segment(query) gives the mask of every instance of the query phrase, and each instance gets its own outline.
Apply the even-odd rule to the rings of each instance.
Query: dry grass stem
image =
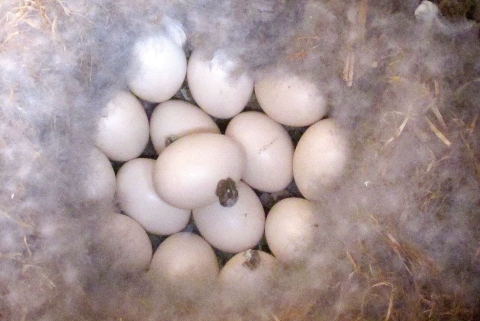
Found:
[[[300,49],[288,55],[287,54],[287,59],[290,60],[294,60],[303,58],[307,56],[308,51],[314,50],[314,49],[318,47],[318,45],[320,38],[321,37],[314,35],[310,36],[304,36],[295,38],[296,42],[301,42],[299,45]]]
[[[368,295],[372,289],[379,287],[384,287],[382,286],[390,287],[390,291],[387,310],[384,320],[385,321],[391,320],[390,319],[393,309],[394,295],[395,289],[394,285],[392,283],[385,281],[381,281],[383,282],[378,282],[370,286],[364,294],[361,306],[361,313],[363,317],[365,314],[364,307],[365,309],[365,302]],[[361,319],[360,317],[359,320]]]
[[[280,321],[280,320],[276,314],[270,311],[268,311],[269,315],[271,316],[274,321]]]
[[[27,242],[27,239],[25,235],[23,238],[23,239],[25,247],[27,250],[29,257],[33,256],[32,255],[32,253],[29,246]]]
[[[430,128],[441,141],[446,145],[450,147],[451,146],[451,142],[445,137],[445,135],[440,132],[437,128],[430,120],[426,115],[425,118]]]
[[[365,41],[368,4],[368,0],[362,0],[359,4],[357,10],[357,15],[351,26],[351,30],[350,32],[353,36],[353,43],[348,44],[347,56],[345,59],[345,61],[342,75],[347,87],[352,87],[354,79],[355,61],[355,53],[354,49],[356,41],[362,43]]]
[[[427,270],[432,274],[436,274],[439,270],[436,266],[433,259],[429,258],[428,256],[413,245],[405,241],[401,241],[397,240],[398,238],[394,237],[393,232],[392,232],[381,226],[379,222],[374,216],[370,214],[369,217],[378,233],[383,236],[384,239],[389,246],[401,260],[404,264],[404,266],[411,276],[413,273],[412,268],[415,266],[421,267]]]
[[[353,266],[353,270],[354,270],[350,276],[351,277],[357,270],[358,272],[358,267],[355,261],[349,251],[348,250],[346,251],[347,257],[352,265]]]
[[[428,173],[429,172],[434,168],[444,161],[449,159],[451,157],[447,156],[443,156],[441,159],[437,160],[435,156],[435,155],[431,149],[430,152],[432,156],[432,161],[428,164],[427,168],[424,173]]]
[[[354,71],[355,59],[355,55],[353,51],[349,50],[348,52],[343,71],[343,80],[347,83],[347,87],[351,87],[353,85]]]
[[[467,82],[461,86],[456,89],[453,94],[456,96],[458,96],[469,86],[474,83],[476,83],[480,82],[480,77]]]
[[[389,320],[392,312],[393,307],[394,293],[395,289],[392,283],[388,282],[380,282],[371,286],[371,288],[373,288],[381,286],[387,286],[391,288],[390,294],[388,307],[386,315],[384,320],[387,321]]]
[[[33,225],[23,221],[19,220],[17,220],[11,217],[8,213],[1,209],[0,210],[0,217],[2,216],[11,221],[14,222],[22,227],[32,229],[35,227]]]
[[[447,126],[437,106],[438,105],[434,103],[430,105],[429,106],[429,107],[433,112],[437,119],[440,123],[442,126],[442,127],[446,128]]]
[[[471,146],[466,140],[463,136],[462,139],[467,149],[468,154],[473,165],[475,172],[476,176],[477,174],[478,179],[480,179],[480,165],[477,159],[475,151],[473,150]]]
[[[382,149],[392,142],[401,135],[407,124],[412,117],[416,115],[411,113],[412,105],[410,105],[406,114],[401,112],[395,111],[393,113],[395,115],[400,115],[404,116],[402,123],[399,126],[396,131],[394,135],[384,142],[382,148],[377,152],[377,156],[381,151]],[[384,119],[387,114],[391,114],[392,112],[388,112],[390,113],[386,113],[382,119]]]
[[[357,31],[359,35],[359,39],[363,42],[365,40],[366,30],[367,15],[368,7],[368,0],[361,0],[358,10],[358,17],[357,22],[358,20],[357,27]]]
[[[24,255],[21,253],[0,253],[0,259],[5,259],[19,261],[23,261],[22,259]]]
[[[29,270],[32,270],[38,275],[46,281],[50,289],[52,289],[57,288],[57,287],[53,281],[46,275],[45,271],[47,271],[49,270],[45,268],[37,265],[29,264],[24,264],[22,267],[22,272],[25,273]]]

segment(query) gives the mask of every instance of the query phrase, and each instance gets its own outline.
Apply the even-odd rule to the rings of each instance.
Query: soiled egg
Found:
[[[264,114],[259,112],[250,111],[241,113],[233,118],[230,122],[226,130],[225,135],[231,137],[240,143],[244,149],[247,159],[246,169],[242,179],[249,185],[254,188],[264,192],[276,192],[285,189],[293,179],[292,165],[294,148],[291,138],[285,128]]]
[[[129,92],[121,91],[107,104],[99,121],[96,139],[96,146],[105,153],[110,160],[119,161],[126,161],[138,157],[146,147],[149,137],[149,125],[147,116],[143,107],[137,99]]]
[[[214,247],[222,251],[232,253],[237,253],[253,247],[257,245],[263,235],[265,222],[265,214],[261,202],[253,190],[247,185],[240,181],[235,186],[238,192],[238,199],[234,205],[229,207],[222,206],[219,201],[209,205],[193,209],[193,217],[196,225],[202,236]]]
[[[190,210],[176,208],[163,201],[154,190],[153,181],[153,173],[155,161],[151,159],[141,158],[137,158],[126,163],[120,168],[117,174],[117,197],[121,208],[126,214],[134,219],[142,225],[146,231],[153,234],[168,235],[179,232],[188,224],[191,214]]]
[[[274,257],[266,252],[250,249],[234,255],[225,265],[220,272],[219,277],[219,282],[223,289],[227,290],[227,294],[232,294],[236,297],[243,298],[250,301],[255,301],[259,299],[271,290],[275,283],[280,267],[279,261]]]
[[[327,111],[327,102],[323,94],[314,83],[299,76],[279,71],[264,75],[255,84],[255,91],[256,97],[263,111],[274,120],[284,125],[299,127],[311,125],[326,115]]]
[[[157,153],[159,154],[164,150],[167,145],[184,136],[196,133],[207,132],[220,134],[219,128],[209,115],[199,108],[185,101],[177,100],[169,100],[156,106],[150,118],[150,134],[152,142]]]
[[[220,181],[230,179],[238,183],[244,172],[246,161],[244,153],[241,146],[231,138],[220,134],[208,133],[199,133],[183,137],[169,145],[159,156],[155,164],[154,174],[154,187],[159,196],[168,203],[178,208],[191,209],[208,205],[218,201],[225,195],[217,195],[217,187]],[[226,194],[230,193],[230,189],[225,189]]]
[[[300,192],[305,198],[313,201],[320,200],[325,189],[331,186],[343,173],[349,157],[349,148],[347,140],[344,134],[332,119],[324,119],[309,127],[301,137],[294,152],[293,165],[293,171],[294,179]]]
[[[176,42],[167,36],[158,35],[143,38],[137,41],[133,48],[127,80],[129,88],[134,94],[143,99],[150,102],[162,102],[167,100],[174,96],[181,87],[185,78],[187,65],[186,57],[182,45]],[[175,37],[172,39],[178,39],[181,37]]]
[[[200,50],[194,50],[188,62],[187,77],[187,81],[192,95],[196,103],[206,112],[210,115],[215,117],[224,119],[233,117],[241,111],[247,104],[253,92],[253,79],[244,72],[238,70],[238,64],[221,52],[217,51],[212,59],[208,59],[203,56]]]

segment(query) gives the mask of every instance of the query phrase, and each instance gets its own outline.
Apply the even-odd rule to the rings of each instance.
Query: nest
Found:
[[[260,302],[222,302],[214,291],[196,301],[171,297],[152,288],[139,276],[111,275],[95,266],[89,251],[89,241],[94,235],[78,235],[78,231],[88,231],[94,215],[114,208],[115,204],[85,204],[74,200],[82,179],[82,160],[68,155],[72,145],[81,152],[89,149],[94,136],[77,137],[93,129],[99,108],[109,97],[109,87],[116,87],[121,80],[101,76],[103,58],[101,50],[79,50],[96,44],[89,36],[105,26],[96,25],[94,10],[121,15],[125,3],[99,5],[87,2],[83,8],[59,1],[34,0],[3,3],[0,7],[2,31],[0,53],[4,70],[0,130],[0,222],[3,241],[0,248],[0,320],[29,320],[68,319],[72,314],[79,320],[195,319],[200,320],[473,320],[479,317],[480,234],[478,209],[480,205],[479,115],[477,90],[480,79],[475,65],[480,48],[475,32],[444,35],[429,29],[418,29],[398,17],[406,5],[391,0],[375,5],[365,0],[349,3],[324,1],[305,3],[307,14],[323,14],[322,19],[298,24],[297,29],[276,42],[274,63],[279,61],[293,67],[304,64],[322,66],[334,80],[329,82],[312,72],[308,76],[328,86],[339,88],[340,94],[331,94],[333,108],[331,113],[350,134],[354,155],[348,172],[336,189],[326,194],[321,205],[327,213],[328,230],[318,237],[318,247],[312,248],[312,260],[302,265],[283,266],[276,289]],[[473,2],[464,1],[465,7],[440,0],[440,7],[448,18],[476,17],[478,9]],[[260,195],[267,210],[279,199],[300,194],[293,184],[281,193]],[[327,24],[327,9],[341,17],[341,31]],[[193,33],[193,43],[216,42],[204,34]],[[264,57],[253,62],[254,74],[266,63]],[[457,61],[450,61],[451,47],[458,46]],[[290,133],[297,141],[305,129],[292,129]],[[188,88],[184,87],[178,96],[188,100]],[[324,34],[336,34],[338,42],[330,41]],[[129,20],[124,17],[113,28],[119,28]],[[151,145],[143,156],[153,157]],[[149,23],[155,20],[155,14],[145,16]],[[255,110],[259,107],[253,99],[249,108]],[[439,52],[429,52],[428,46],[439,48]],[[77,39],[81,46],[72,46],[72,39]],[[414,39],[409,33],[422,30]],[[271,36],[267,28],[262,36]],[[439,70],[438,61],[446,62]],[[258,247],[269,250],[263,242]],[[388,25],[389,16],[396,22]],[[178,6],[189,8],[182,1]],[[75,30],[70,36],[69,25]],[[57,86],[63,80],[70,83]],[[249,54],[248,48],[240,56]]]

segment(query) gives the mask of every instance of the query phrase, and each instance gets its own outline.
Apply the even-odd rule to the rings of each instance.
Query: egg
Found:
[[[96,137],[96,145],[110,160],[117,161],[126,161],[138,157],[143,151],[148,143],[149,135],[149,125],[147,116],[143,107],[137,99],[131,94],[122,90],[107,104],[98,123],[98,129]]]
[[[95,260],[99,260],[103,266],[108,266],[109,269],[123,273],[134,273],[148,270],[152,256],[152,246],[148,236],[144,229],[135,221],[131,218],[125,215],[116,213],[110,213],[99,219],[95,227],[96,233],[94,250],[96,253],[94,256]]]
[[[91,149],[90,154],[86,158],[87,166],[85,175],[86,177],[84,181],[84,187],[86,191],[86,200],[91,201],[113,202],[115,194],[116,183],[115,174],[112,166],[106,155],[95,147]]]
[[[177,43],[168,36],[157,35],[159,36],[151,36],[140,39],[135,43],[132,51],[131,58],[127,80],[130,90],[136,95],[142,99],[151,102],[162,102],[167,100],[174,96],[177,91],[181,88],[186,74],[187,62],[185,54],[181,44]]]
[[[263,111],[274,120],[284,125],[297,127],[308,126],[314,123],[324,117],[328,111],[327,102],[323,93],[317,88],[316,84],[300,76],[294,75],[279,71],[275,71],[260,78],[255,84],[255,95]]]
[[[255,301],[262,298],[273,288],[280,269],[280,263],[276,258],[266,252],[248,249],[249,250],[238,253],[229,260],[221,270],[218,279],[221,287],[237,298],[250,301]]]
[[[253,92],[253,79],[243,71],[239,70],[238,64],[226,56],[223,52],[217,51],[212,59],[208,59],[204,57],[200,50],[194,50],[188,61],[187,80],[191,93],[196,103],[206,112],[210,115],[215,117],[224,119],[233,117],[241,111],[247,104]]]
[[[262,204],[253,190],[247,185],[241,181],[236,184],[236,188],[238,192],[238,199],[234,205],[230,207],[222,206],[218,201],[209,205],[193,209],[193,217],[196,225],[202,236],[214,247],[222,251],[230,253],[237,253],[256,246],[262,237],[264,232],[265,216]]]
[[[272,253],[279,261],[287,263],[300,262],[306,259],[307,251],[314,241],[314,236],[319,228],[319,223],[316,216],[314,203],[301,198],[286,198],[275,204],[268,213],[265,225],[265,235],[267,243]]]
[[[160,154],[168,144],[181,137],[196,133],[207,132],[220,134],[219,128],[209,115],[199,108],[187,102],[179,100],[169,100],[158,105],[154,109],[150,119],[150,134],[152,142],[157,153]]]
[[[414,14],[416,19],[417,20],[421,21],[427,24],[432,24],[437,20],[439,19],[440,14],[440,10],[437,6],[437,5],[430,1],[422,1],[419,5],[415,10]]]
[[[237,183],[244,173],[246,161],[242,147],[234,140],[224,135],[211,133],[199,133],[183,137],[169,145],[159,156],[156,161],[153,175],[155,190],[164,201],[178,208],[191,209],[218,202],[220,198],[224,199],[232,191],[228,188],[224,189],[224,195],[217,195],[217,187],[220,181],[230,179]]]
[[[244,149],[247,158],[246,169],[242,178],[247,184],[256,189],[265,192],[276,192],[285,189],[293,179],[293,172],[292,167],[294,147],[291,139],[285,128],[264,114],[258,112],[251,111],[241,113],[233,118],[229,123],[226,130],[225,135],[231,137],[240,143]]]
[[[189,221],[191,214],[190,210],[176,208],[163,201],[154,190],[153,181],[153,174],[155,163],[153,159],[140,158],[129,161],[122,166],[117,173],[117,197],[121,208],[126,214],[134,219],[143,226],[146,231],[153,234],[168,235],[178,232],[185,228]]]
[[[293,171],[294,179],[300,192],[305,198],[313,201],[321,199],[325,189],[333,185],[344,172],[349,156],[349,149],[348,142],[343,132],[335,123],[332,119],[324,119],[309,127],[301,137],[294,152],[293,165]]]
[[[195,234],[185,232],[181,232],[170,236],[162,242],[153,255],[148,273],[149,276],[153,281],[162,282],[173,287],[175,291],[186,293],[193,291],[199,290],[213,283],[217,279],[219,272],[219,267],[217,259],[211,246],[202,238]]]

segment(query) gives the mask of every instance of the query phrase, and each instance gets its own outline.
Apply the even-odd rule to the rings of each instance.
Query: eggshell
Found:
[[[187,79],[190,91],[197,104],[208,114],[218,118],[231,118],[240,112],[247,104],[253,92],[253,79],[245,73],[239,72],[236,63],[220,52],[217,52],[211,61],[204,58],[200,50],[194,50],[188,62]]]
[[[86,176],[84,183],[86,194],[86,199],[89,201],[96,201],[111,202],[114,200],[116,184],[115,174],[112,166],[106,155],[97,148],[92,148],[91,152],[86,158],[87,164],[88,164]]]
[[[295,150],[293,161],[293,173],[295,181],[300,192],[305,198],[313,201],[320,200],[325,189],[332,185],[343,173],[349,157],[349,150],[348,143],[344,134],[336,125],[332,119],[324,119],[309,127],[300,139]]]
[[[113,270],[125,273],[134,273],[144,271],[148,269],[152,256],[152,246],[148,236],[144,229],[135,221],[131,218],[123,214],[111,213],[100,219],[96,227],[97,234],[95,250],[99,251],[95,254],[95,259],[99,260]]]
[[[177,291],[188,291],[188,289],[199,289],[212,283],[218,277],[219,271],[218,261],[212,248],[204,239],[195,234],[185,232],[181,232],[170,236],[162,242],[154,253],[148,273],[152,279],[164,282],[169,285],[173,286]]]
[[[238,192],[238,199],[234,206],[228,207],[224,207],[218,202],[202,207],[197,208],[193,210],[193,217],[196,225],[202,236],[214,247],[222,251],[232,253],[237,253],[253,247],[257,245],[263,235],[265,222],[265,214],[261,202],[253,190],[247,185],[241,181],[236,184]]]
[[[154,186],[156,191],[163,200],[175,207],[187,209],[193,209],[220,201],[215,192],[219,181],[229,178],[238,183],[245,169],[246,160],[241,146],[232,139],[221,134],[205,133],[200,133],[183,137],[169,145],[160,155],[155,163],[154,176]]]
[[[315,207],[313,203],[307,200],[300,198],[287,198],[280,201],[273,206],[267,216],[265,227],[265,235],[268,246],[275,257],[282,262],[298,262],[305,259],[309,248],[314,240],[314,236],[319,227],[319,223],[315,216]]]
[[[151,159],[137,158],[126,163],[120,168],[117,174],[117,195],[120,206],[123,211],[142,225],[145,230],[153,234],[168,235],[179,232],[188,224],[191,214],[191,210],[180,209],[173,207],[162,200],[154,190],[153,181],[153,174],[155,161]]]
[[[263,111],[274,120],[284,125],[300,127],[311,125],[326,115],[327,111],[327,103],[325,98],[316,85],[308,80],[298,76],[278,71],[274,73],[268,74],[258,80],[255,85],[255,91],[256,97]]]
[[[174,140],[184,136],[196,133],[207,132],[220,134],[219,128],[209,115],[199,108],[187,102],[179,100],[170,100],[160,104],[154,109],[150,119],[150,134],[152,142],[157,153],[159,154],[166,148],[166,139]]]
[[[142,38],[135,43],[132,53],[129,72],[127,78],[129,88],[134,94],[143,99],[150,102],[162,102],[167,100],[174,96],[181,87],[185,78],[187,62],[183,48],[168,37],[159,35]]]
[[[291,139],[287,131],[280,125],[264,114],[257,112],[250,111],[241,113],[233,118],[230,122],[226,130],[225,135],[231,137],[237,141],[243,146],[247,159],[246,169],[244,174],[242,180],[255,189],[266,192],[276,192],[284,189],[289,185],[293,178],[293,172],[292,167],[294,147]]]
[[[131,94],[127,92],[121,91],[107,104],[101,117],[98,124],[98,130],[96,138],[96,144],[99,149],[104,152],[110,160],[119,161],[126,161],[138,157],[143,151],[148,143],[149,135],[149,127],[147,115],[143,107],[137,99]]]

